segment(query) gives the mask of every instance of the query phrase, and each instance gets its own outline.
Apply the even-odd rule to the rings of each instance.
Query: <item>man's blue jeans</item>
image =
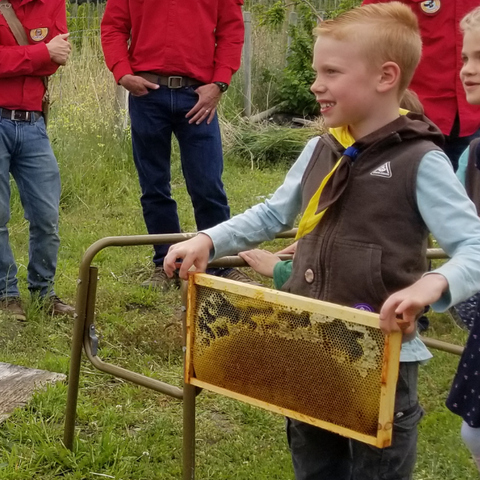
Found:
[[[10,245],[7,224],[10,218],[10,172],[17,184],[26,219],[29,223],[29,259],[27,271],[28,287],[31,293],[35,293],[42,297],[53,294],[53,286],[59,246],[58,224],[59,216],[60,181],[58,165],[47,136],[43,119],[21,122],[0,118],[0,298],[19,296],[17,281],[17,268]]]
[[[175,90],[163,86],[156,90],[152,90],[146,95],[138,97],[130,94],[129,101],[134,161],[138,172],[142,194],[141,201],[145,222],[149,234],[180,233],[180,226],[176,203],[171,196],[171,172],[170,165],[172,132],[176,137],[180,147],[182,169],[188,192],[192,201],[196,223],[198,230],[209,228],[229,219],[230,212],[222,181],[223,161],[221,139],[217,115],[209,126],[204,120],[200,125],[190,124],[185,116],[198,100],[194,87],[183,87]],[[156,266],[162,266],[169,245],[156,245],[153,260]]]

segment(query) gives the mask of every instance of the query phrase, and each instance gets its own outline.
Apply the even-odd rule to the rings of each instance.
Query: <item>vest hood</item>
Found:
[[[360,150],[364,150],[381,142],[382,148],[392,144],[411,141],[417,141],[420,139],[430,141],[440,148],[444,146],[444,137],[442,133],[436,125],[423,115],[410,112],[406,115],[401,115],[398,118],[377,130],[357,140],[353,145]],[[342,155],[345,149],[330,133],[323,136],[326,143],[338,157]]]

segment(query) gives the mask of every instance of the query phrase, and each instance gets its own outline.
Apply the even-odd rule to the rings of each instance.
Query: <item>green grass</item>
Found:
[[[17,480],[89,479],[144,480],[181,478],[182,404],[178,401],[98,372],[84,359],[82,366],[74,453],[62,446],[67,385],[57,384],[37,393],[32,401],[0,425],[0,479]],[[74,82],[69,69],[55,79],[54,88],[57,97],[50,134],[61,169],[63,188],[61,203],[61,243],[56,290],[67,301],[74,302],[79,263],[86,248],[98,239],[109,235],[146,234],[139,202],[139,187],[131,156],[128,133],[115,128],[111,94],[111,80],[100,67],[79,57],[77,68],[83,68],[87,80],[92,75],[96,80],[94,85],[86,80]],[[182,360],[179,292],[173,291],[160,294],[140,287],[139,283],[151,273],[152,248],[148,247],[108,248],[96,257],[94,264],[99,267],[96,326],[100,341],[100,357],[106,361],[178,386],[182,385]],[[281,417],[204,391],[197,399],[197,478],[214,480],[294,479]],[[29,304],[26,282],[28,230],[16,189],[12,183],[12,218],[9,225],[12,243],[18,264],[21,290],[28,309],[28,323],[23,327],[8,319],[0,319],[0,361],[68,374],[72,326],[71,321],[47,317],[34,303]],[[415,480],[460,480],[477,478],[476,469],[460,439],[460,420],[445,409],[444,402],[459,358],[437,352],[433,360],[421,369],[420,396],[427,413],[420,427],[419,452]],[[273,165],[260,170],[232,155],[227,155],[224,180],[233,214],[241,212],[274,191],[283,179],[287,164]],[[172,184],[184,231],[194,231],[193,213],[175,149],[172,171]],[[429,335],[462,345],[467,336],[445,316],[432,314],[432,328]],[[77,103],[60,102],[58,93],[61,82],[65,98],[79,98]],[[286,245],[285,240],[267,246],[272,249]]]

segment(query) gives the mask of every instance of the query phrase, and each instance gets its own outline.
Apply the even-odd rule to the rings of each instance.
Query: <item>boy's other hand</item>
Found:
[[[403,320],[409,324],[405,328],[401,327],[404,334],[412,334],[415,330],[415,321],[419,313],[421,313],[426,306],[437,301],[448,288],[448,283],[444,275],[432,273],[424,276],[412,285],[391,295],[385,302],[382,307],[380,313],[380,327],[385,334],[400,330],[397,321],[398,316],[402,316]]]
[[[61,34],[56,36],[46,44],[51,60],[55,63],[59,65],[65,65],[68,59],[71,52],[71,45],[68,41],[69,33]]]
[[[297,241],[292,244],[277,252],[275,253],[278,254],[290,254],[295,255],[296,250],[298,242],[299,241]]]
[[[197,271],[204,272],[207,266],[210,254],[210,251],[213,247],[213,243],[210,237],[200,232],[197,236],[191,239],[171,246],[164,260],[164,269],[168,277],[172,277],[175,271],[179,266],[179,277],[187,281],[188,271],[193,264]],[[178,259],[184,260],[178,265]]]
[[[250,251],[240,252],[238,255],[252,268],[257,272],[265,276],[269,277],[273,277],[274,266],[281,261],[278,256],[268,251],[260,249],[248,250]]]

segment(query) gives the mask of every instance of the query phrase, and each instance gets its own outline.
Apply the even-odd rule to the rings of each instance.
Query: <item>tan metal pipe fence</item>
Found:
[[[119,247],[177,243],[193,237],[194,233],[182,234],[121,236],[103,238],[91,245],[84,254],[79,271],[76,304],[76,317],[73,331],[64,434],[64,445],[71,450],[73,445],[81,363],[82,345],[89,361],[99,370],[183,401],[183,480],[190,480],[195,478],[195,398],[200,390],[194,386],[186,384],[180,388],[103,361],[98,356],[98,340],[95,333],[94,316],[97,286],[98,268],[91,265],[95,257],[101,250],[110,247]],[[462,347],[433,339],[421,337],[425,344],[430,347],[458,355],[464,351]],[[209,267],[243,267],[248,265],[238,256],[228,256],[209,263]],[[448,256],[440,249],[427,249],[427,259],[442,259]],[[293,238],[297,230],[291,230],[280,235],[276,238]],[[182,292],[183,301],[182,314],[182,321],[185,322],[186,301],[184,292]],[[292,255],[280,255],[283,260],[291,259]],[[184,330],[184,346],[185,344],[185,328]]]

